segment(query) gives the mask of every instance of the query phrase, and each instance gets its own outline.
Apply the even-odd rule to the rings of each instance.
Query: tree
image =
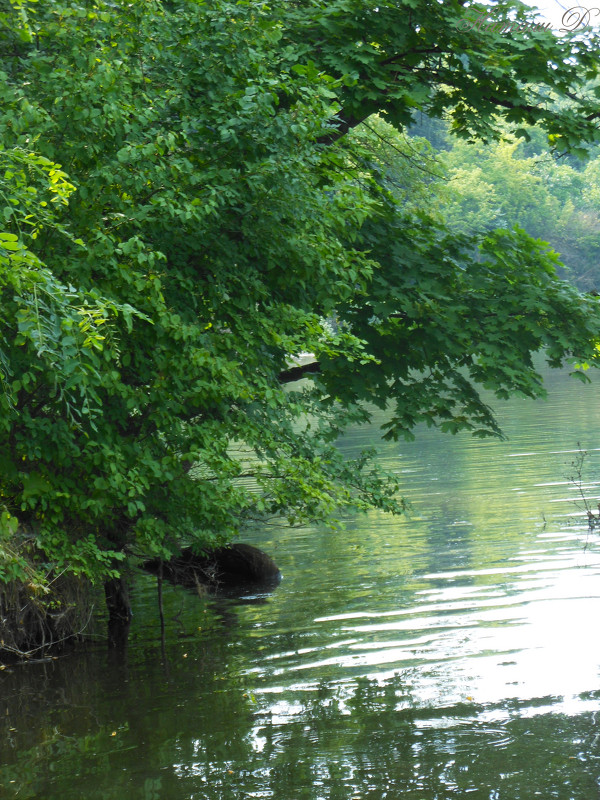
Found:
[[[511,228],[518,224],[530,235],[548,242],[556,252],[564,265],[558,271],[581,290],[596,290],[598,285],[598,250],[600,246],[597,195],[596,160],[590,160],[586,167],[580,162],[577,169],[541,150],[529,156],[524,155],[523,150],[530,151],[530,143],[515,139],[507,129],[503,141],[485,145],[455,141],[449,152],[432,151],[428,170],[436,172],[437,178],[431,189],[440,197],[439,216],[453,230],[465,235],[501,227]],[[540,131],[531,128],[526,133],[539,141]]]
[[[330,518],[341,505],[402,511],[397,480],[378,471],[366,454],[344,463],[334,441],[348,423],[370,418],[364,400],[391,407],[386,436],[408,435],[420,420],[447,430],[498,434],[496,422],[475,387],[538,396],[543,391],[530,356],[543,345],[553,366],[571,356],[594,363],[599,316],[596,303],[555,278],[556,257],[522,233],[502,231],[479,237],[456,236],[435,216],[393,188],[373,141],[355,129],[377,111],[396,127],[408,126],[417,110],[450,117],[456,135],[488,139],[498,135],[498,119],[544,126],[557,145],[576,146],[598,139],[596,95],[576,92],[597,70],[593,41],[561,39],[526,25],[531,13],[517,3],[499,3],[494,13],[520,19],[524,30],[509,36],[472,24],[471,14],[489,9],[446,3],[352,0],[271,3],[181,0],[136,0],[118,7],[106,2],[13,0],[0,19],[1,156],[22,166],[4,171],[2,202],[2,356],[1,498],[3,538],[13,541],[17,531],[35,542],[37,560],[51,570],[65,569],[99,579],[117,576],[127,554],[168,558],[186,544],[201,548],[229,539],[245,526],[276,518],[293,523]],[[30,579],[11,555],[0,577]],[[15,295],[15,280],[25,260],[29,276]],[[550,94],[570,98],[570,106],[553,104]],[[302,352],[315,356],[307,366],[297,363]]]
[[[486,147],[460,143],[445,158],[449,168],[449,194],[458,201],[451,205],[446,219],[453,229],[468,233],[502,227],[508,229],[520,224],[532,237],[548,240],[548,235],[562,208],[561,200],[551,192],[548,183],[539,173],[538,159],[519,158],[517,153],[519,140],[498,142]]]

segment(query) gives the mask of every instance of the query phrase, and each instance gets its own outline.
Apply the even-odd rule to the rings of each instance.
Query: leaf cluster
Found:
[[[334,441],[349,424],[368,420],[366,401],[391,408],[386,435],[409,435],[418,422],[480,434],[499,433],[493,414],[477,393],[480,384],[504,396],[516,391],[535,397],[543,392],[530,355],[544,345],[553,366],[571,356],[594,363],[599,316],[596,305],[556,279],[554,255],[520,231],[499,231],[485,236],[455,235],[427,200],[431,177],[418,181],[427,154],[405,141],[393,144],[408,158],[390,167],[384,124],[370,115],[379,110],[396,127],[407,123],[418,109],[451,116],[454,132],[464,136],[496,136],[497,112],[518,123],[540,122],[571,145],[597,137],[590,98],[574,99],[570,110],[541,102],[533,78],[565,96],[597,67],[590,50],[537,32],[507,40],[490,31],[466,31],[462,4],[355,0],[273,3],[136,0],[126,4],[61,0],[46,4],[14,1],[0,21],[0,142],[0,295],[0,501],[9,535],[16,517],[52,562],[97,579],[116,573],[127,555],[169,557],[183,545],[221,543],[249,525],[324,520],[346,506],[402,512],[398,480],[377,470],[365,455],[345,462]],[[290,388],[282,377],[308,359],[315,362],[305,383]]]

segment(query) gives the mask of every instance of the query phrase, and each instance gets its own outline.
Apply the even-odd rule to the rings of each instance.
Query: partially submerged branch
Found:
[[[575,486],[581,499],[587,518],[589,530],[593,530],[600,526],[600,502],[597,506],[597,513],[592,508],[589,501],[584,492],[583,485],[583,466],[589,452],[582,450],[580,443],[577,443],[578,453],[571,465],[573,469],[573,474],[569,476],[568,480]],[[577,507],[580,507],[577,502]]]

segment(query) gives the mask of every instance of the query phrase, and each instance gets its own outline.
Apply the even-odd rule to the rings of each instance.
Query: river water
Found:
[[[348,519],[344,531],[266,529],[248,539],[273,554],[285,577],[273,594],[228,598],[200,597],[183,589],[164,588],[168,631],[164,650],[160,647],[154,578],[139,576],[134,593],[135,617],[127,653],[109,652],[102,638],[54,661],[7,669],[0,673],[0,797],[52,800],[243,800],[254,797],[281,800],[452,800],[599,799],[600,793],[600,537],[589,531],[577,488],[569,479],[579,443],[588,453],[583,466],[583,491],[596,506],[600,495],[600,394],[560,373],[548,375],[549,401],[514,400],[496,407],[508,441],[484,441],[419,429],[415,443],[379,443],[381,461],[401,475],[411,512],[400,520],[376,513]],[[351,453],[379,440],[375,427],[353,430],[341,445]]]

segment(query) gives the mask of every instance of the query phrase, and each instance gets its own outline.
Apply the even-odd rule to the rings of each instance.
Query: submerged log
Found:
[[[144,563],[144,569],[158,575],[162,566],[162,576],[171,582],[189,587],[206,586],[210,588],[218,588],[222,585],[229,587],[254,585],[277,584],[281,578],[281,572],[273,560],[260,549],[244,543],[236,543],[207,551],[196,553],[190,548],[183,549],[181,555],[163,563],[159,558]]]

